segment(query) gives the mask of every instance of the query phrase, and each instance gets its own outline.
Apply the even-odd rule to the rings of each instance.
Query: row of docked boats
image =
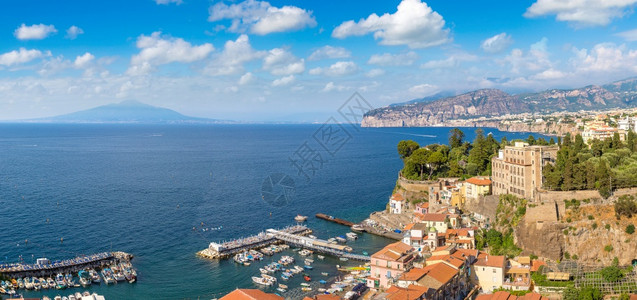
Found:
[[[263,253],[263,254],[271,256],[282,251],[289,249],[289,245],[283,244],[279,245],[272,245],[265,247],[259,250]]]
[[[262,260],[264,258],[264,254],[258,251],[254,250],[249,250],[239,253],[238,253],[234,256],[233,260],[237,263],[242,264],[246,266],[250,266],[251,262],[258,261]]]
[[[20,289],[33,290],[37,291],[45,289],[58,289],[58,290],[83,286],[86,287],[94,284],[98,284],[103,281],[107,284],[115,283],[119,281],[128,281],[130,284],[136,282],[137,276],[136,271],[129,262],[122,262],[118,264],[116,263],[102,269],[99,273],[94,269],[90,269],[80,270],[77,274],[77,281],[73,273],[59,273],[52,277],[28,277],[11,279],[0,282],[0,294],[16,294],[16,290]]]
[[[91,299],[96,299],[103,300],[106,298],[103,296],[99,295],[96,293],[90,294],[87,290],[82,293],[76,292],[67,296],[62,296],[58,295],[53,298],[53,300],[74,300]],[[47,296],[43,296],[42,300],[52,300],[52,299]]]

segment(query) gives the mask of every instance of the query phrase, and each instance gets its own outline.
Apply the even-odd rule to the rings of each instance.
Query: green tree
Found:
[[[603,295],[599,289],[588,286],[589,287],[583,287],[580,291],[579,293],[580,299],[585,300],[599,300],[603,299]]]
[[[414,168],[418,174],[420,180],[424,180],[424,174],[427,170],[428,159],[431,154],[430,150],[426,148],[419,148],[414,151],[409,157],[408,162],[414,166]]]
[[[452,149],[454,148],[461,147],[463,143],[464,136],[464,132],[457,128],[455,128],[450,131],[449,144],[449,145]]]
[[[420,148],[419,144],[416,142],[412,140],[403,140],[398,143],[397,149],[401,159],[403,159],[407,158],[412,155],[413,152]]]
[[[634,131],[630,130],[629,129],[626,140],[626,145],[629,150],[633,151],[637,151],[637,135]]]
[[[429,167],[429,174],[428,179],[430,180],[436,171],[438,171],[443,164],[447,162],[447,159],[442,152],[438,151],[436,151],[428,156],[426,160],[427,163]]]
[[[635,231],[635,225],[631,224],[626,227],[625,232],[629,234],[633,234]]]
[[[601,274],[603,279],[608,282],[614,282],[618,281],[623,278],[623,274],[621,270],[616,266],[610,266],[603,268],[600,272]]]
[[[618,149],[623,147],[624,146],[620,138],[620,136],[618,132],[615,132],[612,139],[612,144],[613,144],[612,148],[614,149]]]
[[[562,298],[564,300],[580,300],[579,290],[573,287],[568,287],[563,291]]]
[[[529,145],[534,145],[536,144],[536,140],[534,136],[533,135],[529,135],[526,141]]]
[[[550,146],[551,145],[554,145],[556,143],[553,137],[551,137],[549,141]]]
[[[611,195],[610,179],[611,181],[610,174],[610,169],[604,160],[600,159],[596,168],[596,187],[602,197],[607,198]]]
[[[587,149],[587,147],[581,135],[581,134],[578,133],[575,137],[574,148],[576,152],[579,152],[583,150],[583,149]]]

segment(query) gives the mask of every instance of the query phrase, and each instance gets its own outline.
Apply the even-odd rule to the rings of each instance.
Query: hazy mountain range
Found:
[[[537,93],[525,93],[514,95],[495,89],[484,89],[473,91],[456,96],[446,97],[431,101],[415,101],[379,108],[368,112],[363,119],[362,126],[375,127],[429,126],[442,124],[446,121],[458,119],[485,117],[533,112],[543,114],[559,111],[602,110],[637,107],[637,78],[630,78],[601,86],[593,85],[575,89],[552,89]]]

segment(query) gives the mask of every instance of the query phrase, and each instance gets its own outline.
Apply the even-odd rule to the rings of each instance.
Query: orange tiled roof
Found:
[[[414,285],[410,285],[406,288],[400,288],[396,286],[392,286],[386,291],[388,295],[385,299],[390,300],[414,300],[419,299],[427,292],[428,288],[423,286]]]
[[[412,281],[416,281],[424,276],[429,270],[430,269],[420,268],[412,268],[407,272],[403,273],[399,278],[399,280]]]
[[[407,231],[412,229],[415,224],[413,223],[409,223],[411,224],[407,224],[404,228],[404,231]]]
[[[390,244],[385,247],[372,255],[373,258],[377,258],[387,260],[397,261],[399,259],[408,252],[414,248],[404,243],[400,242],[396,242],[391,244]]]
[[[532,260],[531,265],[530,271],[533,272],[534,272],[538,271],[540,266],[545,265],[547,264],[543,261],[539,260]]]
[[[477,259],[479,260],[474,264],[477,266],[484,266],[491,267],[504,268],[505,266],[505,257],[503,256],[486,255],[485,257],[481,258]]]
[[[222,300],[284,300],[284,298],[274,294],[269,294],[262,291],[258,289],[237,289],[232,292],[219,299]]]
[[[476,185],[485,186],[491,185],[491,180],[487,179],[482,179],[475,177],[474,177],[467,179],[465,182]]]
[[[403,201],[405,200],[402,195],[401,195],[397,193],[396,193],[391,196],[390,200],[399,201]]]
[[[444,263],[440,263],[435,265],[427,274],[426,276],[431,278],[439,282],[443,285],[450,281],[452,278],[458,274],[458,270]]]
[[[425,214],[422,214],[422,216],[418,216],[421,220],[426,221],[444,222],[447,216],[446,214],[440,214],[429,213]]]
[[[429,202],[422,202],[418,204],[417,203],[417,207],[424,208],[429,208]]]

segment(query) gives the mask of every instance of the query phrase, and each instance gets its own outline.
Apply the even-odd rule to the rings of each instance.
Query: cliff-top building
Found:
[[[558,146],[529,146],[528,143],[520,142],[515,142],[514,146],[507,146],[503,149],[499,151],[499,156],[492,158],[492,190],[494,195],[507,194],[512,194],[523,198],[534,199],[537,189],[542,187],[543,180],[542,173],[543,167],[548,163],[554,163],[557,155]]]

